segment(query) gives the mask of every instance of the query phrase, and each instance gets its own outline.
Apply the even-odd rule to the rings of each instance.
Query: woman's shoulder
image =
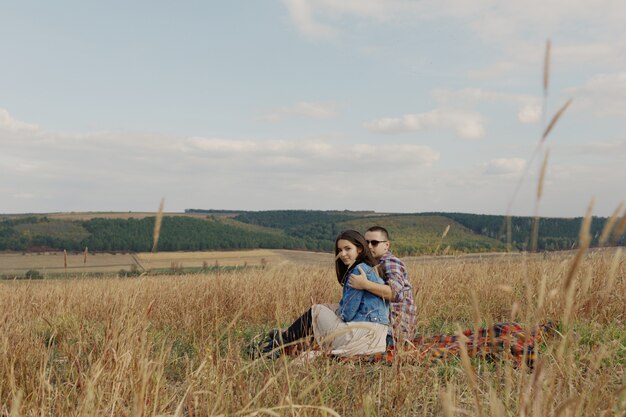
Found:
[[[374,268],[366,263],[362,262],[353,267],[354,272],[353,273],[357,275],[359,274],[359,268],[363,270],[366,274],[372,271]]]
[[[371,266],[366,263],[360,263],[354,267],[352,274],[360,275],[359,268],[363,271],[363,273],[367,276],[369,280],[376,282],[384,283],[380,276],[377,268]]]

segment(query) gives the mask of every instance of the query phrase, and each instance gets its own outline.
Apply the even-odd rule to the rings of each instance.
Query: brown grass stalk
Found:
[[[546,97],[548,93],[549,83],[550,70],[551,52],[551,42],[549,38],[546,42],[543,71],[543,93]]]
[[[615,228],[613,233],[613,237],[614,241],[618,241],[626,231],[626,210],[625,210],[620,221]]]
[[[446,388],[441,390],[440,395],[440,399],[444,415],[444,416],[449,417],[454,417],[456,409],[454,401],[454,384],[448,384]]]
[[[545,155],[544,153],[544,158],[540,172],[539,180],[538,181],[537,194],[536,196],[537,200],[541,200],[543,193],[545,178],[547,170],[548,159],[549,155],[549,150],[546,150]]]
[[[164,198],[162,198],[160,202],[159,208],[156,214],[153,235],[153,246],[151,252],[154,253],[156,252],[158,243],[163,215],[164,203]]]
[[[579,232],[579,241],[585,241],[590,244],[591,238],[590,230],[592,218],[592,213],[595,202],[595,198],[592,198],[589,204]]]
[[[450,225],[447,225],[447,226],[441,236],[441,239],[434,251],[433,253],[436,255],[437,254],[439,254],[439,250],[441,247],[443,243],[444,238],[446,237],[450,229]]]
[[[612,214],[606,222],[601,233],[599,240],[599,245],[602,246],[607,242],[615,224],[617,222],[619,214],[622,210],[624,202],[620,202],[620,203],[613,212]]]
[[[608,296],[612,293],[620,264],[622,259],[622,252],[623,252],[621,247],[618,247],[615,252],[609,269],[608,275],[607,273],[606,277],[606,281],[605,290],[606,296]]]
[[[462,330],[459,325],[457,328],[457,335],[459,338],[460,353],[463,370],[466,376],[473,394],[474,405],[477,417],[483,417],[483,412],[480,402],[480,393],[477,376],[471,364],[467,347],[467,338],[463,334]]]
[[[591,215],[594,203],[594,199],[592,199],[589,205],[581,226],[579,233],[579,247],[573,260],[570,265],[570,267],[566,277],[563,283],[563,291],[567,294],[572,285],[575,275],[586,252],[589,247],[591,240],[590,232],[591,219]]]
[[[571,104],[574,100],[570,98],[557,112],[553,117],[548,125],[544,131],[541,142],[544,142],[547,137],[553,129],[556,124],[562,115],[567,109]]]

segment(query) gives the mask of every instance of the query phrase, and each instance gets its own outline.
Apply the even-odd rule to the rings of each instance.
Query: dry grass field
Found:
[[[211,266],[254,266],[278,264],[298,255],[284,255],[293,251],[280,251],[259,249],[244,251],[221,251],[140,253],[133,255],[126,253],[89,253],[86,261],[83,253],[67,253],[67,272],[72,275],[87,274],[95,272],[117,272],[122,269],[130,270],[133,265],[141,270],[158,270],[171,268],[173,264],[178,268],[201,268],[206,265]],[[45,252],[43,253],[0,253],[0,275],[23,275],[27,270],[38,270],[44,277],[48,274],[54,275],[65,272],[65,257],[63,252]],[[331,259],[327,254],[323,259]]]
[[[259,249],[255,250],[140,253],[133,255],[127,253],[89,253],[86,261],[83,253],[67,253],[67,273],[73,275],[88,275],[92,273],[111,273],[130,269],[134,265],[141,270],[161,270],[170,268],[173,264],[181,268],[199,269],[206,265],[211,266],[267,266],[290,262],[312,266],[330,264],[333,258],[331,253],[273,249]],[[65,272],[65,260],[63,252],[19,253],[8,253],[0,253],[0,276],[22,275],[29,270],[38,270],[44,277]],[[526,256],[545,257],[564,256],[563,253],[532,255],[517,253],[483,253],[481,254],[468,254],[453,256],[424,256],[403,258],[407,264],[439,262],[488,262],[517,259]]]
[[[179,276],[66,280],[0,281],[0,416],[381,416],[623,416],[626,411],[626,256],[609,251],[588,254],[581,262],[572,254],[559,257],[508,257],[479,262],[454,259],[432,262],[409,262],[409,270],[419,310],[419,331],[426,335],[487,322],[515,320],[527,327],[556,318],[564,321],[561,334],[543,345],[535,370],[515,369],[507,362],[491,362],[480,359],[433,364],[397,357],[392,365],[340,363],[324,358],[305,364],[286,358],[249,360],[244,349],[254,335],[270,327],[287,323],[315,302],[338,301],[341,291],[333,275],[332,265],[281,263],[255,268]]]
[[[60,212],[58,213],[19,214],[6,214],[1,217],[12,219],[22,217],[35,216],[46,217],[50,219],[62,220],[83,221],[89,220],[95,218],[118,219],[142,219],[148,217],[153,217],[157,214],[154,212]],[[204,213],[192,213],[170,212],[166,212],[162,215],[170,217],[179,216],[188,217],[205,218],[210,214]],[[221,213],[216,213],[212,215],[217,215],[225,217],[231,217],[237,214]]]

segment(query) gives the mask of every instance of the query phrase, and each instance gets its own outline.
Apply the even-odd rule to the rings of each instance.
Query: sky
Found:
[[[283,209],[360,210],[409,213],[430,211],[575,217],[583,216],[593,198],[593,214],[609,217],[626,197],[626,5],[623,1],[530,0],[525,2],[438,0],[285,0],[208,2],[204,1],[58,1],[7,2],[0,11],[0,213],[34,213],[80,211],[156,211],[162,197],[168,212],[196,209],[265,210]],[[554,115],[570,99],[574,99],[544,141],[541,136]],[[548,87],[544,96],[544,66],[547,40],[551,40]],[[537,198],[541,167],[548,154],[541,198]]]

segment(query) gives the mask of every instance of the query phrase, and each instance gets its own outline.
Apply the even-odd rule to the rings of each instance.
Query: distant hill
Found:
[[[374,223],[387,229],[393,240],[394,251],[402,254],[413,255],[440,253],[448,247],[457,252],[476,252],[499,251],[504,250],[505,246],[498,240],[478,234],[459,223],[443,215],[424,216],[418,215],[396,215],[375,218]],[[340,230],[349,228],[364,231],[373,225],[373,219],[369,218],[356,219],[339,222]],[[448,231],[443,239],[442,236],[449,226]]]
[[[332,251],[335,238],[340,231],[351,228],[363,232],[372,225],[380,225],[388,229],[392,235],[394,252],[400,255],[414,255],[440,253],[501,251],[506,249],[508,227],[505,216],[447,213],[384,214],[367,211],[319,211],[309,210],[237,211],[189,209],[184,213],[168,213],[164,215],[158,247],[159,251],[192,250],[218,250],[263,248]],[[146,251],[151,250],[155,213],[56,213],[48,215],[0,215],[0,250],[25,251],[56,250],[82,250],[86,247],[93,251]],[[576,248],[581,219],[542,218],[540,222],[538,244],[538,250],[558,250]],[[511,222],[511,241],[513,250],[527,250],[530,246],[532,217],[512,217]],[[591,228],[593,239],[592,246],[596,246],[607,218],[593,218]],[[615,228],[622,227],[620,236],[612,236],[611,245],[624,245],[624,218]]]
[[[93,251],[126,251],[139,252],[151,250],[152,246],[155,216],[138,219],[133,218],[123,219],[98,218],[82,221],[49,219],[45,217],[30,217],[0,222],[0,250],[24,251],[46,249],[82,250],[86,247]],[[157,248],[162,251],[197,250],[215,250],[269,248],[320,250],[321,248],[304,240],[285,235],[281,230],[270,229],[225,219],[210,217],[200,219],[193,217],[174,217],[164,216]]]
[[[577,247],[579,233],[583,218],[577,218],[540,218],[539,223],[539,233],[537,247],[541,250],[565,250]],[[424,216],[439,215],[447,217],[456,221],[475,233],[495,239],[503,243],[507,242],[507,220],[506,216],[469,214],[463,213],[420,213]],[[527,250],[530,246],[531,233],[533,221],[532,217],[512,216],[510,223],[512,246],[520,250]],[[596,246],[607,219],[599,217],[593,217],[591,223],[590,230],[592,238],[592,246]],[[623,233],[620,239],[614,239],[613,243],[624,245]]]

